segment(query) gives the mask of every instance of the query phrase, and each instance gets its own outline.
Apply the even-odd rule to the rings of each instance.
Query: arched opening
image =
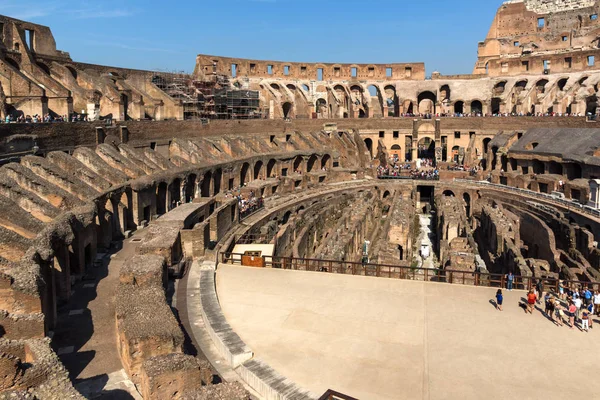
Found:
[[[288,223],[292,213],[291,211],[287,211],[284,215],[282,219],[281,220],[281,224],[284,225]]]
[[[275,90],[280,90],[280,88],[278,84],[274,83],[273,83],[269,86]]]
[[[389,85],[384,88],[386,101],[387,111],[387,117],[397,117],[398,115],[397,105],[398,101],[395,86]]]
[[[313,154],[308,160],[307,163],[307,172],[312,172],[315,165],[318,160],[317,156]]]
[[[248,181],[248,177],[250,165],[248,163],[244,163],[241,168],[240,171],[240,186],[244,186]]]
[[[219,194],[221,190],[222,174],[222,170],[223,169],[219,168],[214,172],[213,181],[213,195],[215,195]]]
[[[122,93],[121,96],[121,102],[123,113],[123,119],[127,121],[127,120],[131,120],[130,119],[128,114],[129,100],[128,96],[124,93]]]
[[[451,153],[452,160],[454,163],[458,163],[459,161],[459,146],[454,146],[452,149],[452,155]]]
[[[322,157],[321,162],[321,168],[324,169],[328,168],[330,167],[331,159],[330,155],[326,154]]]
[[[492,98],[491,104],[492,110],[492,114],[496,115],[500,114],[501,99],[494,97],[496,98]]]
[[[443,85],[440,89],[440,97],[442,102],[445,103],[450,103],[451,99],[451,91],[449,85]]]
[[[383,199],[385,199],[389,197],[390,196],[390,192],[386,190],[383,195]]]
[[[534,174],[544,174],[545,170],[544,163],[538,160],[534,160],[533,163],[533,170]]]
[[[497,95],[504,93],[506,84],[508,82],[504,81],[502,81],[497,83],[496,83],[494,87],[494,94]]]
[[[292,103],[288,102],[284,103],[283,103],[282,109],[283,107],[283,118],[292,118],[293,116],[293,107]]]
[[[402,104],[402,113],[412,115],[410,114],[414,114],[414,111],[413,102],[409,100],[405,100]]]
[[[76,79],[78,78],[78,74],[75,68],[69,66],[65,67],[67,68],[75,80]]]
[[[457,114],[463,114],[464,112],[464,102],[462,101],[457,101],[454,105],[454,113]]]
[[[565,164],[566,174],[567,172],[567,178],[570,180],[578,179],[582,178],[582,169],[580,165],[575,163],[567,163],[569,164]]]
[[[321,99],[317,99],[316,104],[316,112],[320,119],[321,118],[329,118],[327,103],[325,99],[319,98]]]
[[[435,94],[429,91],[426,91],[419,94],[417,100],[418,106],[418,110],[420,114],[436,114],[436,105],[437,99]]]
[[[530,142],[532,143],[528,143],[525,147],[526,150],[532,150],[536,148],[539,144],[538,142]]]
[[[476,100],[471,102],[471,113],[476,114],[481,114],[483,113],[483,109],[482,102],[478,100]]]
[[[546,87],[549,81],[546,79],[540,79],[536,84],[536,89],[538,93],[545,93]]]
[[[302,156],[297,156],[293,164],[293,169],[295,173],[301,173],[302,171],[302,165],[304,160]]]
[[[51,73],[49,66],[41,62],[38,62],[37,65],[39,68],[43,70],[46,74],[50,75]]]
[[[515,85],[516,90],[519,92],[524,91],[526,87],[528,82],[527,80],[519,80]]]
[[[364,141],[366,146],[368,151],[369,151],[371,158],[373,158],[373,143],[372,139],[368,138],[364,139]]]
[[[157,204],[156,206],[158,215],[161,215],[167,212],[167,193],[168,187],[167,183],[163,182],[160,182],[157,188]]]
[[[553,161],[552,161],[549,163],[548,170],[550,174],[562,175],[563,173],[563,168],[561,164],[557,162]]]
[[[210,197],[210,189],[212,178],[212,173],[211,171],[207,171],[204,175],[201,186],[201,197]]]
[[[177,177],[171,184],[169,189],[170,201],[169,206],[170,204],[170,209],[172,209],[176,207],[181,200],[181,180]]]
[[[195,197],[195,192],[197,176],[194,174],[190,174],[187,178],[185,188],[185,203],[190,203]]]
[[[455,197],[455,195],[453,191],[451,190],[446,190],[443,192],[443,196],[450,197]]]
[[[20,70],[20,65],[14,60],[10,58],[5,58],[4,61],[8,64],[14,68],[18,70]]]
[[[559,90],[563,91],[568,81],[568,78],[563,78],[558,81],[557,86],[559,89]]]
[[[423,159],[428,159],[433,160],[435,155],[435,141],[428,137],[424,137],[418,141],[418,158]]]
[[[310,92],[310,89],[308,85],[304,84],[303,83],[302,87],[304,90],[305,91],[308,93]]]
[[[369,117],[376,117],[380,118],[385,116],[383,114],[384,106],[383,101],[383,97],[378,87],[374,85],[369,85],[367,89],[370,95],[369,113]]]
[[[390,150],[390,156],[391,156],[395,159],[400,159],[401,151],[402,153],[401,146],[397,144],[393,144]]]
[[[487,153],[489,148],[489,144],[491,140],[491,138],[486,138],[482,140],[483,146],[483,154],[485,154]]]
[[[276,165],[276,160],[274,159],[270,159],[267,165],[267,177],[270,178],[275,178],[274,169]]]
[[[463,195],[463,199],[465,203],[466,213],[467,217],[470,217],[470,209],[471,205],[470,203],[471,201],[469,193],[466,193],[466,191]]]
[[[254,180],[259,180],[257,179],[262,178],[262,174],[263,162],[259,160],[255,163],[254,170]]]
[[[361,109],[359,111],[359,118],[366,118],[367,116],[365,112],[365,110]]]
[[[597,99],[598,100],[596,95],[593,95],[586,98],[586,115],[590,115],[593,116],[597,114],[598,103]]]
[[[492,148],[492,156],[493,154],[492,161],[492,170],[494,170],[496,169],[497,161],[497,157],[498,147],[494,146]]]

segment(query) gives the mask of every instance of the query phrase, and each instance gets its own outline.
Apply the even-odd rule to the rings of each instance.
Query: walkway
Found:
[[[52,345],[62,362],[68,370],[75,387],[87,398],[112,399],[141,399],[135,388],[123,369],[117,348],[115,321],[115,313],[114,294],[119,281],[120,266],[133,255],[140,239],[146,232],[141,229],[131,238],[122,242],[122,249],[116,249],[111,253],[99,253],[94,267],[90,269],[84,279],[73,287],[72,297],[68,304],[59,310],[59,322],[53,338]]]
[[[429,269],[437,268],[438,264],[433,249],[433,242],[434,234],[431,229],[432,222],[432,218],[431,214],[419,214],[420,232],[417,242],[419,246],[417,253],[417,258],[419,262],[419,267]],[[421,246],[428,246],[429,250],[429,255],[427,258],[423,259],[420,252]]]
[[[315,393],[321,393],[330,388],[363,399],[375,400],[394,399],[461,399],[596,398],[600,385],[587,378],[595,368],[600,342],[600,320],[590,334],[555,326],[538,311],[527,316],[518,305],[525,292],[505,292],[505,311],[498,312],[490,302],[496,289],[376,278],[219,265],[217,277],[218,296],[227,320],[255,354],[280,373]]]

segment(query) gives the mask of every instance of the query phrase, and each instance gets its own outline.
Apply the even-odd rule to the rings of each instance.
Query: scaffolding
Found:
[[[152,73],[151,82],[172,98],[180,101],[183,105],[184,119],[243,119],[262,118],[259,95],[259,91],[237,89],[230,82],[227,76],[214,73],[203,80],[197,80],[190,74],[183,72],[173,72],[157,71]]]

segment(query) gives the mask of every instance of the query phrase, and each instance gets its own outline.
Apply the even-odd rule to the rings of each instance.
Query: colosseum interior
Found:
[[[540,283],[556,297],[556,308],[568,307],[558,290],[600,290],[600,130],[597,126],[600,67],[600,0],[509,0],[500,5],[487,36],[479,45],[472,75],[427,74],[424,63],[350,64],[280,62],[197,55],[193,74],[172,74],[79,63],[58,49],[50,28],[0,15],[0,364],[0,399],[347,399],[391,399],[562,398],[569,396],[596,398],[599,389],[593,378],[599,346],[591,334],[551,326],[558,321],[538,307],[534,317],[524,313],[526,291]],[[504,291],[504,313],[493,312],[496,289],[505,287],[510,273],[515,291]]]

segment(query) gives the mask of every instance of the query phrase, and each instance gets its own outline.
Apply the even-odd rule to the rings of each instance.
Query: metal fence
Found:
[[[380,264],[365,264],[357,262],[351,262],[331,260],[268,256],[262,256],[263,261],[260,265],[268,268],[354,275],[421,281],[500,288],[507,288],[507,274],[483,273],[472,271],[418,268],[407,266]],[[537,282],[541,279],[545,289],[557,291],[561,282],[567,287],[596,290],[600,289],[600,282],[572,281],[563,280],[552,278],[543,278],[527,276],[513,276],[513,289],[528,290],[534,288]],[[221,262],[225,263],[243,265],[243,254],[231,253],[221,253]]]

